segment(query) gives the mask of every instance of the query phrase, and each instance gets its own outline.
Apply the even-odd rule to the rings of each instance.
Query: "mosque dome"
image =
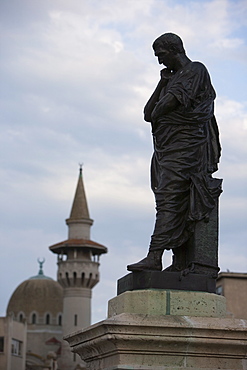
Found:
[[[40,267],[38,275],[31,277],[20,284],[15,290],[10,299],[7,309],[7,315],[11,315],[20,322],[26,319],[28,324],[53,324],[61,325],[63,306],[63,290],[59,283],[51,278],[44,275],[42,267],[44,260],[43,261],[39,261]]]

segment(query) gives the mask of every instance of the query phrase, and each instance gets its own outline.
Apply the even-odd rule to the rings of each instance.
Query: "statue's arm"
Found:
[[[157,104],[156,104],[151,116],[152,121],[156,121],[159,117],[163,116],[170,112],[174,110],[178,107],[179,103],[179,102],[176,97],[172,94],[171,93],[167,93],[164,97],[161,98]]]
[[[160,99],[161,90],[168,84],[169,80],[173,75],[173,73],[167,68],[165,68],[160,71],[160,74],[161,78],[152,95],[144,108],[144,120],[148,122],[152,122],[152,113]]]
[[[161,91],[164,85],[164,83],[161,78],[160,80],[154,91],[144,108],[144,120],[148,122],[151,122],[151,116],[157,102],[158,102]]]

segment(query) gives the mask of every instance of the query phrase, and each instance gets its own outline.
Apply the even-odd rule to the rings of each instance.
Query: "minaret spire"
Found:
[[[90,219],[88,207],[86,197],[83,181],[82,172],[82,164],[80,164],[78,181],[74,198],[70,214],[70,217],[66,221],[69,228],[68,235],[69,239],[90,239],[90,229],[94,220]]]

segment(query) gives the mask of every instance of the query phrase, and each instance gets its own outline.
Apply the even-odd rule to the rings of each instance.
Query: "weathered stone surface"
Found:
[[[108,317],[125,313],[144,314],[152,316],[157,315],[186,315],[202,317],[226,317],[226,304],[225,297],[214,294],[198,292],[175,291],[167,290],[137,290],[135,291],[128,291],[110,300],[108,304]]]
[[[113,316],[86,329],[70,335],[66,337],[73,351],[77,353],[86,361],[88,370],[118,370],[123,369],[159,370],[163,369],[170,370],[180,370],[186,368],[196,370],[245,370],[247,366],[247,321],[238,319],[183,316],[168,315],[158,316],[124,313],[119,315]]]

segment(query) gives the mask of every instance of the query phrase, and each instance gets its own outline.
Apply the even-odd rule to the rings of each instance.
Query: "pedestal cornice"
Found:
[[[106,370],[123,369],[167,369],[171,370],[188,368],[208,370],[223,369],[227,370],[234,369],[238,370],[245,369],[247,352],[247,321],[243,320],[225,318],[219,319],[218,318],[183,316],[150,316],[138,314],[123,313],[107,319],[86,329],[70,335],[65,338],[69,343],[72,350],[80,355],[88,364],[88,369],[97,370],[102,369]]]

